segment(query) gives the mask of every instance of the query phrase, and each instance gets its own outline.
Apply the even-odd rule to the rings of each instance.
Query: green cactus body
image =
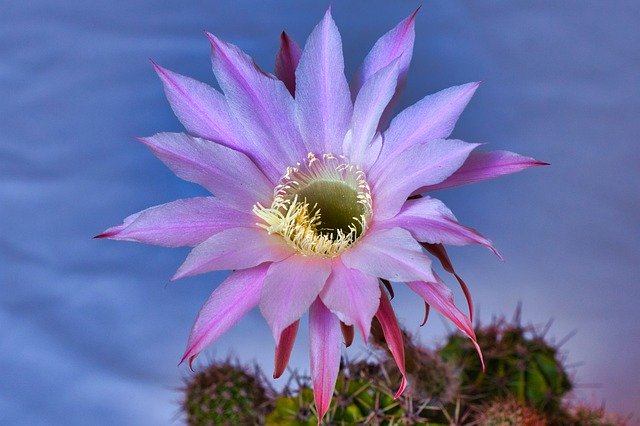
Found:
[[[561,408],[562,397],[573,387],[558,357],[557,349],[546,343],[543,338],[534,335],[533,330],[502,321],[498,321],[488,326],[480,327],[476,330],[478,342],[483,351],[486,369],[484,374],[473,345],[467,339],[459,335],[453,335],[439,352],[444,359],[458,365],[461,370],[461,385],[465,394],[488,400],[506,397],[514,397],[521,403],[525,403],[546,413],[558,412]]]
[[[183,408],[187,418],[187,424],[194,426],[215,425],[233,425],[244,424],[249,425],[261,423],[266,404],[268,400],[265,390],[259,379],[248,372],[242,367],[226,362],[219,364],[215,363],[204,370],[196,374],[188,381],[186,389],[186,397],[183,403]]]

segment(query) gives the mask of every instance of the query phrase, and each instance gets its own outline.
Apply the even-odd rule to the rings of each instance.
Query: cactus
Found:
[[[539,414],[533,409],[523,404],[512,398],[501,400],[495,400],[491,403],[487,405],[483,405],[477,409],[478,413],[473,424],[479,426],[545,426],[549,423]]]
[[[362,424],[383,424],[396,423],[404,416],[404,412],[399,402],[393,400],[393,394],[389,388],[381,384],[379,370],[375,365],[362,361],[347,367],[343,367],[337,380],[335,393],[329,411],[324,419],[328,424],[337,425]],[[313,399],[313,393],[308,378],[301,378],[297,377],[298,387],[293,391],[287,389],[284,396],[276,398],[273,411],[266,418],[266,425],[300,426],[318,424]]]
[[[610,413],[606,411],[604,406],[596,406],[580,403],[567,408],[569,420],[565,422],[567,425],[574,426],[625,426],[629,423],[629,419],[615,413]]]
[[[517,322],[510,322],[500,319],[487,326],[481,326],[476,329],[477,338],[484,355],[486,369],[484,373],[474,348],[468,339],[456,334],[451,336],[446,344],[439,352],[443,359],[454,363],[461,368],[461,384],[463,393],[486,400],[490,400],[512,396],[521,403],[525,403],[548,414],[561,412],[561,398],[571,389],[572,385],[559,357],[557,348],[550,345],[531,327],[523,327]]]
[[[187,418],[187,424],[192,426],[215,425],[259,424],[263,422],[264,413],[269,400],[262,379],[250,373],[240,365],[227,361],[220,363],[214,363],[202,371],[195,374],[188,380],[185,390],[186,396],[182,406]]]

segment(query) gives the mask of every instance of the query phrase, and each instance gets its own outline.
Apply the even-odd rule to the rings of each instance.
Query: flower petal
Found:
[[[445,247],[441,244],[437,244],[421,243],[422,247],[439,260],[444,270],[454,275],[459,284],[467,302],[469,313],[469,318],[472,323],[473,321],[474,310],[472,297],[469,289],[465,281],[456,273],[447,253]],[[425,323],[428,315],[428,308],[425,317]]]
[[[260,309],[264,317],[271,328],[276,342],[280,341],[280,336],[285,328],[301,317],[317,297],[325,283],[331,271],[331,263],[323,259],[298,255],[294,255],[286,259],[272,264],[266,276],[260,303]]]
[[[152,207],[127,217],[121,225],[112,227],[96,237],[117,240],[132,241],[168,247],[194,246],[204,241],[216,233],[229,228],[244,226],[252,226],[255,222],[255,216],[249,212],[240,211],[228,206],[215,197],[196,197],[188,199],[181,199],[165,204]]]
[[[258,304],[263,283],[269,264],[264,264],[253,268],[234,272],[216,288],[201,309],[192,328],[185,353],[180,363],[188,359],[190,365],[202,350],[212,343],[237,323],[240,318]]]
[[[275,74],[285,85],[291,94],[291,95],[295,95],[295,72],[301,56],[301,50],[297,43],[292,39],[283,31],[280,38],[280,49],[276,57],[275,68]]]
[[[354,104],[350,137],[346,139],[348,143],[343,146],[343,151],[353,164],[361,164],[365,157],[368,147],[372,142],[377,130],[381,115],[391,99],[394,93],[398,79],[399,65],[399,58],[380,70],[367,80],[358,94]]]
[[[413,146],[437,139],[445,139],[450,135],[459,117],[478,87],[480,83],[471,83],[463,85],[452,87],[431,95],[427,96],[415,104],[405,109],[393,119],[389,127],[384,133],[384,144],[380,157],[380,167],[384,168],[391,163],[402,153]]]
[[[386,294],[383,290],[381,293],[379,309],[376,314],[376,317],[380,323],[385,339],[395,361],[402,375],[402,380],[399,388],[394,397],[397,398],[404,392],[407,384],[406,380],[405,361],[402,333],[400,329],[394,311]]]
[[[309,329],[311,372],[316,409],[318,414],[318,425],[329,408],[337,379],[340,364],[341,348],[341,332],[338,318],[330,312],[318,297],[311,306],[309,314]]]
[[[205,139],[211,140],[245,153],[259,164],[264,160],[260,158],[259,151],[253,154],[247,150],[251,147],[237,130],[237,125],[229,114],[228,107],[224,96],[213,88],[206,84],[185,76],[178,74],[153,63],[155,69],[163,84],[166,96],[174,112],[189,133]]]
[[[434,273],[436,280],[429,282],[409,282],[408,285],[412,290],[423,298],[423,300],[453,322],[459,329],[471,339],[479,355],[484,369],[484,364],[480,347],[477,342],[474,330],[470,319],[466,316],[455,306],[451,290],[441,281],[439,277]]]
[[[484,237],[475,229],[461,225],[450,210],[440,201],[431,197],[425,196],[420,198],[407,200],[398,215],[379,224],[380,227],[400,227],[409,231],[417,241],[435,244],[439,243],[453,245],[481,244],[500,257],[497,251],[489,240]]]
[[[216,270],[243,269],[255,266],[268,261],[278,261],[292,255],[292,250],[278,235],[269,235],[265,230],[256,228],[232,228],[216,234],[194,248],[171,280],[174,280]]]
[[[380,294],[380,290],[377,278],[363,273],[357,270],[347,268],[338,258],[333,264],[331,274],[320,294],[323,303],[343,322],[347,325],[356,325],[362,335],[365,342],[368,340],[372,319],[378,309]]]
[[[341,259],[346,267],[359,270],[371,276],[398,282],[421,280],[428,281],[434,279],[432,271],[430,258],[424,254],[420,246],[413,238],[408,231],[398,228],[391,229],[369,229],[364,237],[351,248],[341,255]]]
[[[323,19],[314,29],[310,35],[304,48],[296,73],[296,91],[295,95],[300,131],[308,150],[317,154],[326,153],[340,153],[341,144],[348,128],[352,112],[352,105],[347,81],[344,72],[341,36],[328,10]]]
[[[247,140],[256,141],[255,145],[271,163],[265,173],[275,181],[285,173],[287,167],[295,164],[307,156],[295,123],[295,105],[292,97],[283,82],[259,69],[253,60],[236,46],[222,41],[210,33],[206,33],[212,47],[212,64],[214,73],[226,97],[231,115],[238,121],[238,131],[243,131]]]
[[[415,20],[418,8],[411,15],[402,21],[395,27],[384,35],[378,40],[365,58],[361,67],[354,76],[351,85],[352,97],[355,99],[365,82],[381,69],[387,66],[393,61],[399,58],[399,79],[393,96],[386,108],[379,123],[379,129],[386,128],[392,113],[393,108],[397,102],[405,85],[409,65],[412,57],[415,34]]]
[[[234,206],[249,212],[256,202],[268,204],[274,187],[265,176],[245,154],[222,145],[181,133],[161,133],[150,137],[138,139],[143,143],[180,178],[199,184],[214,194],[229,205]]]
[[[433,191],[478,182],[521,171],[531,167],[538,166],[549,165],[549,163],[540,161],[508,151],[494,151],[490,152],[472,152],[462,166],[450,176],[442,182],[422,187],[415,193]]]
[[[353,342],[355,336],[354,335],[354,326],[352,325],[347,325],[343,322],[340,322],[341,329],[344,340],[345,345],[346,347],[350,347]]]
[[[382,170],[377,162],[372,168],[370,180],[372,187],[373,208],[378,220],[386,219],[396,215],[406,200],[416,189],[441,182],[449,176],[461,166],[470,153],[479,144],[472,144],[456,140],[435,140],[428,143],[416,145],[408,149],[398,156],[395,161],[391,163]]]
[[[284,329],[276,346],[275,353],[275,363],[273,377],[275,379],[279,378],[284,372],[288,364],[295,340],[299,324],[299,320],[294,322]]]

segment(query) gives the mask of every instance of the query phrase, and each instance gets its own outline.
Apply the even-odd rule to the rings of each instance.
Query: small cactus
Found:
[[[261,380],[239,365],[228,362],[214,363],[189,379],[185,390],[186,396],[182,406],[187,418],[187,424],[192,426],[217,425],[259,424],[263,422],[264,411],[268,401],[267,394]]]
[[[512,398],[507,399],[496,400],[487,405],[484,405],[477,409],[478,413],[473,424],[479,426],[547,426],[547,421],[532,408]]]
[[[596,406],[580,403],[581,404],[572,405],[568,410],[569,418],[568,425],[575,426],[625,426],[629,423],[629,419],[625,418],[619,414],[607,412],[604,406]]]

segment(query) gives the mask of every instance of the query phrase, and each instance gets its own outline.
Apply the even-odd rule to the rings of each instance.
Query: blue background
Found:
[[[223,275],[211,274],[168,284],[169,279],[188,251],[90,239],[93,235],[148,206],[202,193],[201,189],[179,180],[132,137],[182,129],[172,114],[148,58],[178,72],[213,83],[203,28],[244,48],[263,68],[272,69],[280,31],[286,29],[302,44],[327,7],[322,1],[199,1],[183,2],[116,0],[108,2],[36,0],[28,2],[4,0],[0,18],[0,424],[169,424],[179,422],[180,384],[187,371],[177,365],[196,312]],[[508,149],[550,162],[554,165],[485,183],[438,193],[464,223],[476,227],[492,239],[505,256],[504,263],[478,247],[455,249],[450,254],[471,287],[483,319],[513,312],[518,301],[523,301],[523,319],[539,325],[554,317],[550,334],[559,340],[576,328],[578,333],[563,346],[580,387],[578,395],[627,414],[640,405],[639,249],[640,175],[640,4],[636,1],[428,1],[418,15],[416,47],[402,106],[407,106],[429,93],[469,81],[484,80],[453,135],[471,142],[487,142],[486,149]],[[334,1],[334,15],[343,35],[348,75],[352,74],[375,40],[418,6],[415,1]],[[203,358],[233,355],[246,362],[255,361],[271,371],[273,340],[258,312],[253,311]],[[425,329],[418,329],[423,305],[407,291],[398,291],[394,306],[406,326],[428,345],[440,341],[447,330],[436,314]],[[308,372],[306,325],[295,347],[292,366]],[[367,352],[360,341],[349,356]]]

